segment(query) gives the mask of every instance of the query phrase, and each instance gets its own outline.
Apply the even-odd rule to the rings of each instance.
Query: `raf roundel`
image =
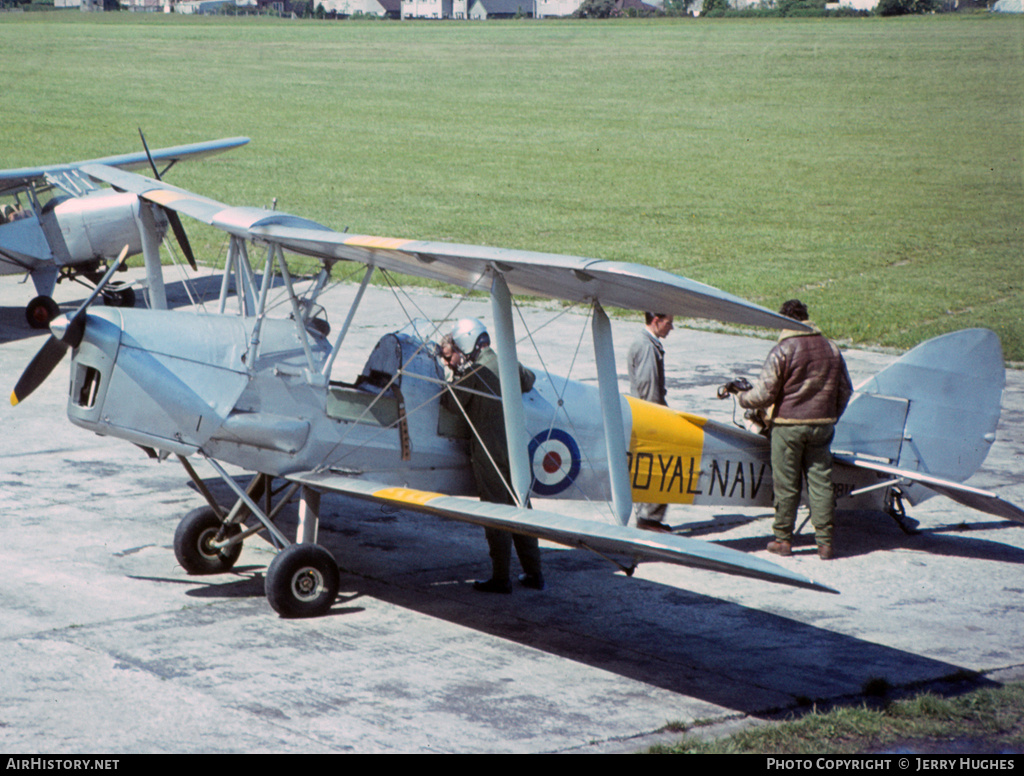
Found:
[[[574,482],[580,471],[581,461],[579,448],[575,440],[566,432],[558,428],[536,434],[528,446],[533,480],[531,491],[540,496],[553,496],[565,490]]]

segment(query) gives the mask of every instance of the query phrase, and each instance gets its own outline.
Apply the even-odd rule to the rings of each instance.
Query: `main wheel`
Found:
[[[134,307],[136,303],[136,296],[135,291],[131,286],[121,283],[111,284],[112,288],[103,292],[104,303],[113,307]]]
[[[37,296],[28,303],[25,312],[27,321],[32,328],[39,329],[43,329],[47,328],[52,320],[61,314],[58,306],[50,296]]]
[[[283,617],[312,617],[325,614],[336,599],[340,583],[340,578],[337,565],[332,556],[326,549],[314,544],[293,544],[286,548],[275,557],[268,568],[265,583],[266,596],[273,609]]]
[[[240,555],[242,548],[242,542],[220,549],[212,546],[223,526],[225,539],[238,535],[243,529],[237,524],[224,525],[211,507],[207,506],[192,510],[181,521],[176,530],[174,540],[174,552],[179,563],[189,574],[198,575],[221,573],[232,568]]]

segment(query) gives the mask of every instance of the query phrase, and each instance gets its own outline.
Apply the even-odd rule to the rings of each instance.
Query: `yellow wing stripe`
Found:
[[[184,193],[162,189],[155,189],[145,193],[144,198],[161,205],[168,206],[183,199],[191,198],[192,195],[188,195]]]
[[[632,427],[628,456],[633,501],[639,503],[692,504],[697,493],[705,439],[704,428],[706,418],[672,410],[666,407],[627,396],[632,416]]]
[[[433,499],[444,496],[444,494],[435,492],[429,492],[400,487],[389,487],[374,492],[372,496],[391,501],[415,505],[424,506]]]

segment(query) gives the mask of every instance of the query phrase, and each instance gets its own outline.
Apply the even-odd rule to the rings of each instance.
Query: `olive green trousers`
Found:
[[[832,456],[830,447],[834,434],[834,424],[815,425],[773,425],[771,432],[771,453],[775,514],[773,528],[775,540],[791,542],[803,484],[806,483],[809,507],[817,545],[832,545],[834,525],[834,489],[832,479]]]

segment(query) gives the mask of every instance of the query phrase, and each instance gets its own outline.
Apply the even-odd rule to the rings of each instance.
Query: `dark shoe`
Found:
[[[524,573],[519,575],[518,579],[521,585],[524,587],[536,590],[544,590],[546,586],[542,574],[528,574]]]
[[[489,579],[485,581],[474,581],[473,586],[473,590],[480,592],[489,593],[510,594],[512,591],[509,582],[500,582],[493,579]]]
[[[637,529],[663,533],[672,533],[671,528],[660,521],[641,518],[637,518]]]
[[[792,546],[790,542],[773,540],[767,544],[766,548],[769,553],[775,554],[781,556],[792,556]]]
[[[834,550],[832,545],[819,545],[817,550],[819,558],[823,560],[830,560],[834,558]]]

